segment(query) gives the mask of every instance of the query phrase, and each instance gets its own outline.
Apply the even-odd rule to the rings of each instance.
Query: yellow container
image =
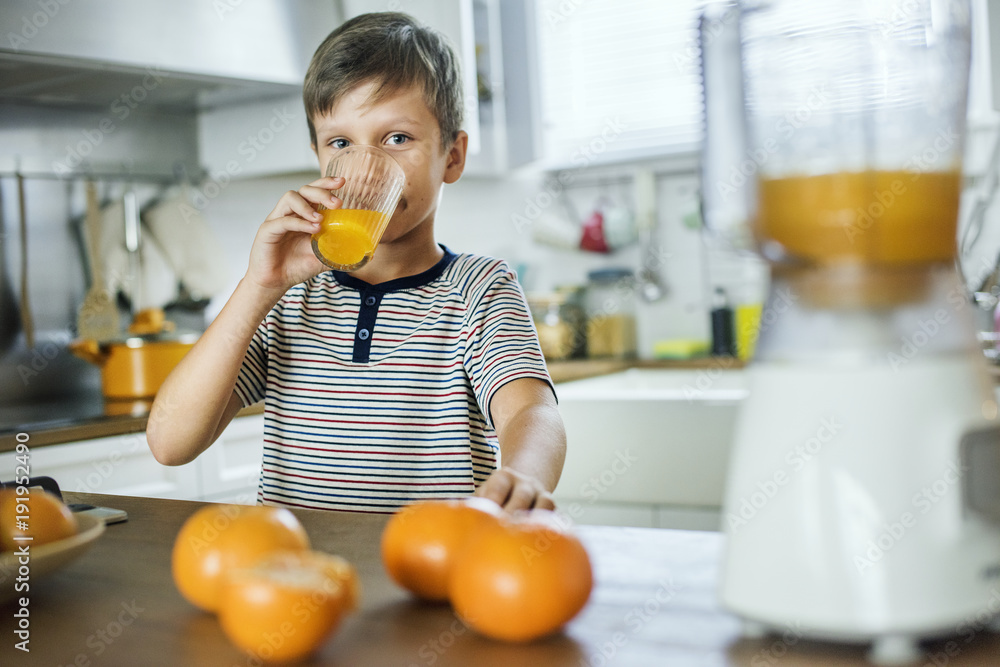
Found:
[[[746,304],[737,306],[735,314],[736,342],[738,358],[745,361],[752,358],[759,333],[762,310],[762,303]]]

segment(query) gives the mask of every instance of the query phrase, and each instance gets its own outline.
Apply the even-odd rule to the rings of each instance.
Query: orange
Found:
[[[4,550],[14,550],[23,545],[37,546],[73,536],[78,532],[77,519],[65,504],[56,496],[39,488],[30,488],[27,494],[18,495],[15,489],[0,489],[0,542]],[[17,537],[31,537],[31,540],[16,540]],[[21,508],[28,510],[19,512]]]
[[[227,577],[223,587],[219,611],[219,618],[223,631],[233,644],[253,657],[269,661],[292,661],[301,659],[313,653],[334,633],[343,617],[355,608],[359,595],[358,581],[354,568],[342,558],[316,551],[275,552],[248,568],[234,571]]]
[[[321,212],[323,216],[320,231],[314,236],[319,251],[326,259],[335,264],[351,266],[360,262],[374,251],[373,237],[380,228],[384,216],[375,211],[352,209],[328,209]]]
[[[450,582],[450,598],[456,614],[472,629],[491,638],[514,642],[529,641],[555,632],[576,615],[587,603],[593,584],[592,569],[587,552],[579,540],[559,524],[558,516],[547,510],[533,510],[516,519],[482,527],[456,557]]]
[[[233,570],[250,566],[272,552],[284,550],[304,550],[309,548],[309,539],[300,522],[289,510],[275,507],[212,504],[200,509],[187,519],[176,537],[172,555],[172,572],[175,583],[181,594],[193,604],[208,611],[217,611],[219,603],[224,576]]]
[[[421,598],[433,601],[445,601],[448,597],[448,581],[453,565],[454,555],[464,542],[480,525],[495,523],[501,510],[494,502],[481,498],[470,498],[462,501],[426,501],[403,508],[390,519],[383,533],[381,545],[383,565],[394,581]]]

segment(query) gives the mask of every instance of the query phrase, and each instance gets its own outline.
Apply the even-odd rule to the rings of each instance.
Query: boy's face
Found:
[[[335,151],[350,145],[369,145],[381,147],[398,162],[405,173],[406,181],[399,203],[382,237],[382,243],[390,243],[403,238],[424,224],[432,224],[442,183],[451,183],[458,180],[464,167],[466,136],[463,131],[453,146],[446,150],[442,146],[439,123],[424,101],[422,88],[415,85],[392,92],[376,103],[369,103],[374,83],[363,83],[344,95],[329,113],[313,118],[317,143],[314,147],[322,171]]]

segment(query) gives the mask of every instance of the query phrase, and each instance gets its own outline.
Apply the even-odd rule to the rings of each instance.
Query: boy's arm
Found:
[[[180,465],[191,461],[211,445],[242,406],[233,389],[246,352],[259,324],[287,290],[326,269],[311,251],[311,234],[319,230],[319,217],[314,208],[315,203],[336,209],[341,202],[330,193],[343,185],[343,178],[322,178],[296,191],[287,192],[258,230],[252,248],[247,272],[218,316],[164,382],[155,398],[147,425],[147,440],[154,457],[164,465]]]
[[[553,509],[554,505],[551,495],[561,475],[566,451],[565,430],[550,386],[544,381],[533,378],[520,378],[507,383],[498,389],[492,399],[490,408],[501,451],[502,467],[493,473],[476,491],[476,495],[490,498],[508,510],[535,508]]]
[[[191,461],[214,442],[242,405],[233,390],[244,356],[256,329],[278,298],[257,288],[244,278],[219,314],[197,342],[170,374],[159,390],[152,406],[146,430],[149,447],[157,460],[164,465],[180,465]]]

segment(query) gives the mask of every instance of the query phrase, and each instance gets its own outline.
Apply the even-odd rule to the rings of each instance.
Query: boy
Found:
[[[316,51],[304,81],[304,98],[313,148],[322,169],[337,150],[351,144],[377,145],[392,155],[407,174],[403,195],[371,262],[351,274],[328,270],[313,256],[309,236],[320,228],[316,205],[340,206],[335,194],[344,179],[321,178],[283,196],[257,232],[246,274],[219,315],[163,385],[154,402],[147,427],[148,444],[159,463],[176,466],[191,461],[211,445],[240,408],[265,399],[265,447],[257,501],[270,504],[369,512],[392,512],[416,500],[478,494],[511,509],[553,506],[551,494],[561,473],[565,452],[564,430],[524,298],[510,269],[501,261],[466,254],[456,255],[434,242],[433,225],[442,183],[455,183],[463,172],[468,138],[461,129],[462,93],[457,61],[444,39],[402,13],[360,15],[335,30]]]

